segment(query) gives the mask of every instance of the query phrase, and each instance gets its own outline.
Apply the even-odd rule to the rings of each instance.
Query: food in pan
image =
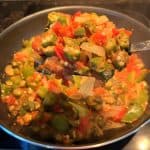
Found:
[[[144,113],[148,104],[148,83],[144,80],[148,72],[143,63],[137,54],[130,54],[130,39],[132,32],[124,28],[117,28],[115,24],[105,15],[99,15],[95,13],[85,13],[77,12],[73,15],[57,12],[50,12],[48,15],[48,23],[43,33],[35,36],[28,40],[23,40],[23,47],[18,51],[14,53],[12,61],[5,68],[5,82],[1,83],[1,98],[3,102],[7,104],[11,117],[15,118],[17,124],[24,126],[29,126],[33,135],[38,136],[47,140],[53,140],[59,143],[69,144],[91,139],[98,139],[103,138],[103,134],[106,130],[123,127],[127,124],[131,124],[139,119]]]

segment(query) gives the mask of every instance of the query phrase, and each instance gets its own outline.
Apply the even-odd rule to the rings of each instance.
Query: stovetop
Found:
[[[1,32],[7,27],[21,18],[37,11],[58,6],[71,5],[85,5],[93,6],[102,7],[122,12],[140,21],[148,27],[150,28],[150,15],[149,11],[150,5],[150,1],[148,0],[118,0],[114,1],[96,0],[51,0],[33,0],[13,1],[9,1],[5,0],[7,1],[0,1],[0,8],[1,12],[0,15],[0,32]],[[141,131],[135,136],[133,135],[125,139],[105,147],[99,148],[97,149],[102,150],[122,150],[120,149],[128,150],[132,149],[136,150],[149,150],[150,148],[150,144],[148,145],[149,147],[141,147],[143,148],[138,147],[139,139],[139,138],[144,137],[148,139],[150,143],[150,123],[149,123],[146,128],[145,128]],[[10,136],[0,129],[0,149],[10,149],[37,150],[41,149],[41,148],[22,142]]]

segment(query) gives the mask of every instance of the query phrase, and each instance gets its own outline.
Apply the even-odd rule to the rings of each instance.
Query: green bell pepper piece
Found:
[[[82,37],[86,35],[86,32],[84,27],[80,27],[76,29],[74,35],[75,33],[75,37]]]
[[[88,110],[84,107],[78,104],[76,104],[72,102],[69,101],[68,103],[71,105],[73,105],[71,106],[75,108],[75,110],[77,110],[79,117],[83,117],[87,115],[88,114]]]
[[[63,37],[63,38],[65,45],[73,47],[78,47],[79,45],[79,43],[77,39],[75,39],[67,37]]]
[[[9,95],[11,93],[12,89],[12,87],[5,84],[1,84],[1,90],[2,96]]]
[[[13,83],[12,87],[15,89],[16,88],[20,86],[20,84],[22,81],[21,77],[18,75],[14,76],[13,75],[10,79]]]
[[[144,113],[146,104],[148,100],[149,96],[148,94],[148,90],[146,89],[141,89],[138,97],[133,101],[133,106],[132,104],[128,111],[124,117],[122,121],[127,123],[131,123],[135,121]]]
[[[80,50],[77,48],[67,46],[64,48],[64,52],[65,56],[69,59],[67,60],[74,61],[75,61],[79,59],[80,55]]]
[[[32,101],[28,101],[28,106],[31,112],[32,111],[35,109],[35,103]]]
[[[31,47],[32,43],[31,40],[23,40],[22,43],[23,43],[23,47],[25,48],[29,47],[27,48]]]
[[[35,103],[32,101],[27,100],[24,104],[22,108],[23,110],[27,112],[32,111],[35,109]]]
[[[120,46],[121,49],[124,49],[128,51],[129,49],[129,44],[130,46],[129,40],[129,36],[124,32],[120,32],[118,36],[117,37],[117,41]]]
[[[117,47],[116,41],[113,37],[112,39],[109,39],[106,44],[105,47],[107,56],[113,55],[111,54],[116,51]]]
[[[87,21],[83,23],[84,27],[91,33],[94,33],[96,29],[96,24],[94,24],[90,21],[87,20]]]
[[[69,129],[69,123],[66,117],[62,115],[58,115],[60,116],[56,115],[52,120],[52,122],[51,122],[53,127],[60,132],[67,132]]]
[[[57,21],[61,23],[63,25],[67,25],[67,20],[65,16],[62,16],[58,17]]]
[[[42,41],[42,45],[44,48],[48,46],[54,45],[57,39],[57,37],[55,33],[51,33],[49,36],[45,37]]]
[[[88,73],[90,69],[88,68],[90,67],[85,66],[79,69],[75,70],[75,73],[77,73],[81,75],[84,75]]]
[[[73,80],[76,87],[77,85],[78,89],[80,87],[81,77],[82,76],[76,75],[71,76],[73,77]]]
[[[114,69],[112,65],[107,63],[106,63],[104,68],[97,70],[97,71],[102,78],[106,81],[112,77],[114,73]]]
[[[51,24],[55,22],[59,22],[63,25],[66,25],[67,23],[67,17],[65,16],[61,13],[57,12],[52,12],[48,14],[48,19]]]
[[[127,80],[130,82],[139,82],[143,80],[144,80],[144,79],[148,73],[149,72],[145,69],[143,69],[140,75],[141,76],[136,76],[136,72],[134,71],[130,72],[127,77]]]
[[[122,122],[129,123],[131,123],[137,120],[144,112],[141,106],[136,104],[135,104],[131,106],[128,111],[125,115],[122,120]]]
[[[142,89],[138,92],[140,92],[139,95],[134,101],[136,104],[141,105],[143,104],[144,106],[145,102],[146,104],[149,98],[149,93],[147,89]]]
[[[90,59],[90,66],[93,70],[98,71],[99,69],[103,69],[105,64],[105,61],[103,57],[94,57]]]
[[[145,79],[146,77],[149,73],[147,69],[143,69],[139,77],[135,79],[138,81],[136,82],[139,82]]]
[[[46,87],[42,86],[38,89],[37,94],[42,98],[46,97],[47,92],[48,94],[48,89]]]
[[[34,71],[35,71],[33,66],[29,64],[26,63],[26,65],[25,63],[22,69],[22,73],[25,79],[26,78],[30,76],[33,75]]]
[[[54,46],[47,46],[46,48],[42,48],[44,49],[42,50],[44,54],[45,55],[49,57],[54,55],[55,53]]]
[[[52,93],[48,92],[45,96],[44,98],[43,105],[46,106],[50,106],[54,105],[57,99],[56,100],[56,95]]]
[[[23,116],[23,114],[24,116],[27,112],[24,107],[21,107],[19,111],[19,115]]]

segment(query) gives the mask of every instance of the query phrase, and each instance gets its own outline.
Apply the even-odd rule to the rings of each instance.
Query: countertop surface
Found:
[[[102,7],[122,12],[138,20],[150,28],[150,0],[118,0],[114,1],[98,0],[49,0],[32,0],[28,1],[22,0],[24,1],[0,1],[0,32],[1,32],[10,25],[23,17],[43,9],[50,8],[58,6],[75,5],[85,5],[93,6]],[[101,150],[123,150],[121,149],[128,150],[150,150],[150,122],[146,127],[142,128],[138,133],[116,143],[111,145],[100,148],[97,149]],[[29,150],[27,149],[35,150],[42,149],[20,141],[10,136],[0,129],[0,149],[18,149]]]

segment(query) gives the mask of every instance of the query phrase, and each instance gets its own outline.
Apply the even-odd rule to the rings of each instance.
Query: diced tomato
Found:
[[[41,81],[41,82],[46,88],[48,86],[48,82],[46,76],[43,76],[42,80]]]
[[[136,54],[132,54],[129,58],[128,62],[126,67],[128,72],[135,71],[137,75],[140,75],[141,73],[141,69],[138,65],[138,63],[143,63],[141,62],[140,61],[137,56]]]
[[[66,26],[64,29],[63,37],[64,36],[65,36],[73,38],[74,36],[74,32],[72,26]]]
[[[73,15],[72,16],[72,21],[74,22],[76,17],[81,15],[81,13],[82,12],[78,11]]]
[[[117,28],[113,28],[115,29],[112,29],[112,36],[115,37],[119,34],[119,30]]]
[[[118,106],[106,104],[104,105],[103,106],[103,116],[106,118],[112,119],[113,121],[120,122],[123,117],[127,111],[126,107],[124,106]]]
[[[92,41],[99,45],[101,45],[101,46],[105,44],[106,42],[106,36],[98,32],[95,33],[91,35],[93,36],[90,37]]]
[[[71,97],[72,96],[76,95],[78,93],[78,89],[75,87],[71,87],[66,90],[66,94]]]
[[[90,127],[90,123],[89,119],[90,119],[89,115],[81,118],[80,119],[80,123],[78,129],[78,131],[82,134],[86,134],[86,133]]]
[[[117,79],[118,80],[122,82],[126,81],[127,80],[128,72],[125,70],[121,70],[123,71],[117,71],[115,72],[115,76]]]
[[[56,44],[56,45],[54,49],[57,56],[59,58],[64,60],[65,58],[64,57],[64,53],[63,48],[64,48],[62,44],[60,43]]]
[[[76,64],[77,68],[81,69],[86,66],[84,64],[84,63],[80,61],[77,61]]]
[[[80,16],[81,15],[81,11],[77,11],[73,16]]]
[[[36,36],[33,40],[32,44],[32,48],[39,53],[40,53],[40,49],[42,40],[41,36]]]
[[[120,122],[127,111],[128,110],[124,107],[121,107],[116,110],[116,114],[113,118],[114,121],[119,122]]]
[[[79,27],[81,26],[78,22],[72,21],[71,24],[71,26],[73,34],[74,36],[74,31]]]
[[[63,37],[61,37],[59,36],[56,43],[57,46],[57,43],[65,44],[64,43]]]
[[[71,26],[64,25],[60,24],[62,23],[56,22],[53,26],[52,28],[55,33],[59,36],[73,37],[74,35],[73,30]]]
[[[48,83],[48,87],[49,91],[53,92],[58,94],[59,92],[60,94],[61,90],[57,82],[58,81],[53,80],[49,80]]]
[[[16,103],[16,98],[12,95],[10,95],[6,97],[5,102],[9,105],[15,105]]]
[[[58,34],[59,34],[60,30],[62,27],[61,23],[60,22],[56,22],[53,26],[52,28],[55,33]]]
[[[27,57],[28,59],[28,55],[26,53],[20,52],[16,52],[18,53],[14,54],[14,57],[15,61],[19,61],[23,62],[26,61]]]
[[[101,95],[105,94],[105,89],[101,87],[96,88],[94,90],[94,94],[98,96],[103,96]]]
[[[132,31],[126,30],[125,29],[125,33],[129,36],[131,36],[132,35]]]

